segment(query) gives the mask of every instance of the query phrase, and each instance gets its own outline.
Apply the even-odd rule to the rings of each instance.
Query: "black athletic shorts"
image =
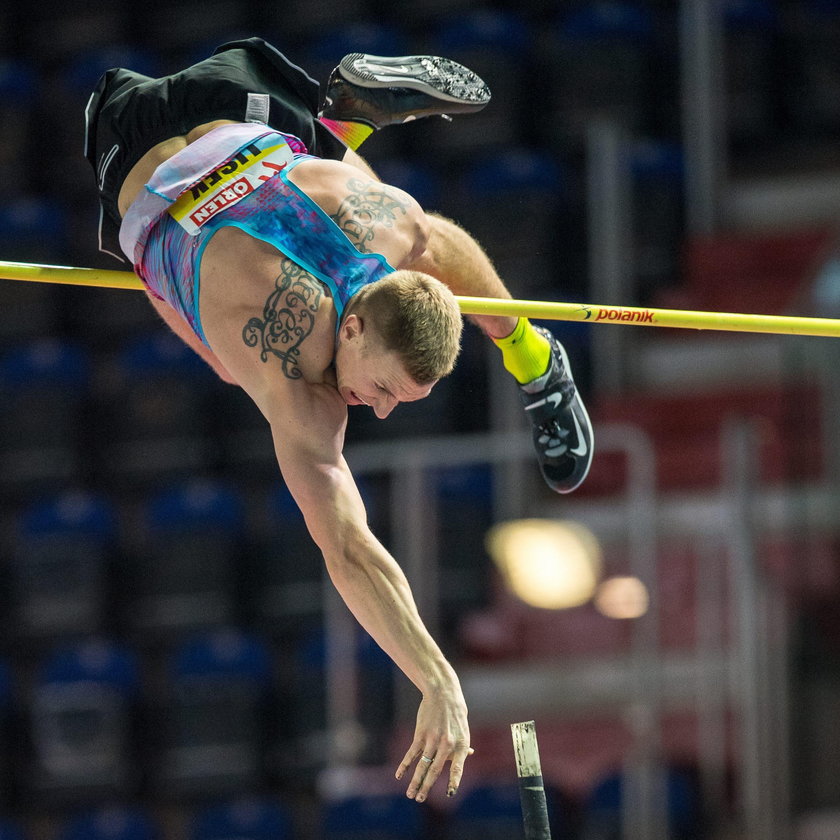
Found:
[[[222,119],[265,124],[303,140],[310,154],[329,159],[342,159],[347,147],[316,119],[320,104],[319,84],[272,46],[258,37],[220,45],[211,57],[171,76],[155,79],[122,68],[110,69],[100,79],[86,107],[85,155],[93,167],[100,196],[99,248],[125,262],[118,241],[120,221],[118,194],[126,175],[142,156],[160,141],[185,134],[200,124]]]

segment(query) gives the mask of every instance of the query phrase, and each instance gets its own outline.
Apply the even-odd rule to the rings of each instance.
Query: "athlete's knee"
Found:
[[[427,250],[431,237],[433,222],[432,217],[424,211],[417,202],[413,201],[407,214],[408,218],[410,241],[410,248],[408,258],[409,262],[416,260]]]
[[[393,203],[390,215],[390,222],[386,225],[398,232],[401,242],[401,250],[406,254],[400,266],[404,268],[424,254],[429,244],[433,222],[431,218],[414,198],[404,191],[396,187],[385,185],[383,189],[385,194]]]

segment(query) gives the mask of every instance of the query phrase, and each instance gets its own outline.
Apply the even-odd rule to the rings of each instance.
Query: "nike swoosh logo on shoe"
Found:
[[[384,75],[398,74],[409,75],[414,75],[417,68],[396,65],[392,66],[381,65],[371,62],[364,62],[354,65],[358,68],[374,74],[378,73]]]
[[[569,450],[572,454],[583,457],[587,454],[587,447],[582,428],[575,413],[572,411],[572,417],[575,427],[578,445]]]
[[[531,404],[525,407],[526,412],[542,406],[547,403],[551,404],[553,408],[557,408],[562,401],[562,394],[554,393],[541,400]]]

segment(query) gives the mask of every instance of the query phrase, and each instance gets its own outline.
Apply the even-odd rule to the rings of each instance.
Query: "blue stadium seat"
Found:
[[[836,60],[836,47],[840,33],[840,7],[835,0],[806,0],[797,6],[797,25],[785,33],[786,60],[783,93],[785,111],[791,122],[789,128],[799,136],[832,140],[840,127],[840,68]]]
[[[270,425],[247,393],[239,387],[222,386],[221,392],[217,390],[216,402],[219,425],[217,432],[219,457],[224,466],[225,474],[238,477],[248,481],[261,480],[276,480],[278,467]]]
[[[124,346],[129,340],[147,337],[150,333],[166,331],[159,316],[144,294],[118,291],[107,288],[67,288],[61,289],[66,306],[62,314],[68,329],[75,335],[83,335],[93,349],[112,355],[116,347]],[[77,250],[84,244],[89,251],[72,252],[72,264],[77,265],[99,265],[111,269],[120,269],[120,265],[109,257],[102,256],[96,251],[97,231],[94,225],[92,230],[79,230],[75,235]],[[80,220],[76,219],[76,225],[81,228]],[[84,176],[90,177],[90,173],[85,172]]]
[[[293,646],[300,640],[320,631],[323,625],[323,606],[325,587],[332,587],[326,576],[322,554],[307,530],[303,516],[285,484],[275,479],[262,493],[258,503],[259,514],[252,529],[253,545],[246,556],[237,561],[243,577],[244,611],[248,621],[279,642]],[[386,538],[389,523],[382,519],[387,516],[387,506],[383,501],[383,493],[388,492],[378,482],[360,477],[356,482],[365,505],[371,527],[380,538]]]
[[[405,32],[394,24],[376,22],[369,17],[361,17],[351,22],[337,24],[335,20],[329,21],[326,26],[316,29],[314,37],[307,40],[304,68],[311,76],[324,85],[330,73],[344,55],[351,53],[367,53],[375,55],[400,55],[410,51],[408,40]]]
[[[162,832],[150,813],[141,808],[105,807],[92,812],[80,814],[68,820],[59,832],[56,840],[161,840]]]
[[[657,290],[673,283],[675,277],[679,276],[680,243],[684,232],[684,156],[680,145],[648,139],[640,139],[628,143],[625,153],[628,159],[631,182],[633,209],[633,242],[635,257],[633,266],[638,294],[637,304],[651,303]]]
[[[302,515],[284,483],[275,481],[267,493],[264,503],[266,525],[258,537],[252,555],[253,562],[246,567],[244,593],[247,615],[263,631],[289,644],[322,626],[325,577],[324,562],[320,551],[310,536]]]
[[[68,635],[99,634],[105,632],[109,618],[108,603],[109,566],[114,556],[117,534],[117,514],[111,503],[104,497],[81,491],[65,491],[32,504],[21,511],[14,545],[8,564],[10,599],[8,618],[10,635],[20,641],[36,642]]]
[[[513,146],[494,153],[476,156],[461,172],[457,182],[457,195],[462,196],[465,206],[458,206],[459,219],[464,217],[471,230],[479,230],[479,235],[498,235],[505,224],[512,224],[526,232],[536,226],[536,231],[527,238],[526,247],[532,247],[535,240],[543,241],[546,226],[557,224],[554,218],[565,186],[566,172],[557,157],[549,151],[525,146]],[[509,235],[511,247],[518,247],[514,235]],[[478,227],[483,223],[488,226],[486,233]],[[550,219],[542,221],[547,214]]]
[[[406,52],[409,48],[406,33],[395,24],[378,22],[370,19],[361,19],[347,25],[342,24],[320,29],[307,41],[307,71],[322,83],[327,77],[315,74],[315,66],[320,67],[327,72],[331,71],[345,54],[356,52],[369,53],[379,55],[398,55]]]
[[[458,801],[448,821],[447,836],[461,840],[506,840],[523,835],[523,816],[518,783],[489,782],[466,791]],[[558,797],[552,787],[546,786],[546,801],[552,836],[565,839],[568,826],[558,805]]]
[[[130,571],[130,581],[124,584],[131,597],[126,609],[127,623],[142,644],[179,636],[185,632],[226,624],[233,620],[237,607],[235,594],[237,558],[241,555],[244,530],[244,501],[236,488],[224,482],[198,478],[168,486],[148,498],[144,506],[145,533]]]
[[[565,168],[553,153],[547,150],[521,146],[512,146],[490,154],[480,155],[463,167],[448,197],[445,209],[482,243],[504,279],[519,295],[552,297],[551,293],[542,291],[555,280],[557,254],[580,245],[573,239],[576,228],[567,223],[569,178]]]
[[[312,3],[305,0],[290,0],[285,8],[273,7],[273,17],[269,12],[264,15],[265,22],[273,26],[278,35],[273,42],[293,60],[314,76],[314,69],[309,64],[306,56],[305,45],[308,38],[317,38],[328,30],[343,26],[352,27],[372,17],[369,13],[369,0],[349,0],[340,4]],[[304,44],[302,51],[295,48],[293,44]],[[317,77],[322,84],[324,79]],[[359,51],[353,48],[349,51]]]
[[[612,118],[631,132],[643,129],[659,97],[652,95],[653,85],[663,82],[654,78],[656,32],[653,12],[645,4],[623,0],[601,0],[597,2],[569,5],[539,46],[531,103],[534,130],[544,143],[575,152],[582,149],[588,124],[595,118]]]
[[[25,194],[28,183],[25,162],[27,154],[27,136],[33,114],[32,104],[35,99],[41,79],[38,66],[35,62],[3,57],[0,61],[0,152],[0,172],[4,177],[5,198]]]
[[[90,384],[90,362],[86,351],[76,344],[52,339],[42,339],[10,348],[0,356],[0,493],[13,493],[16,498],[39,491],[46,492],[83,474],[81,452],[83,429],[82,421]]]
[[[0,286],[0,309],[3,313],[3,317],[0,321],[0,347],[6,348],[57,333],[59,314],[59,297],[57,288],[49,284],[4,281]]]
[[[526,141],[525,127],[529,122],[528,105],[529,75],[534,34],[525,18],[519,12],[490,9],[486,7],[459,14],[455,13],[438,20],[431,26],[425,51],[450,57],[475,71],[490,86],[492,101],[479,113],[454,117],[452,124],[439,119],[426,121],[418,138],[416,152],[428,165],[439,164],[440,160],[457,160],[478,150],[494,149]]]
[[[288,700],[277,763],[282,774],[291,778],[300,773],[321,769],[327,757],[329,742],[327,734],[327,681],[326,668],[328,651],[324,631],[317,631],[300,641],[294,651],[287,670],[296,676],[285,689]],[[386,761],[387,734],[393,725],[395,666],[390,659],[363,629],[356,627],[356,666],[358,670],[358,685],[357,700],[360,724],[366,735],[361,760],[369,765]]]
[[[57,199],[25,193],[16,197],[12,195],[5,197],[0,209],[0,246],[4,260],[41,263],[58,261],[65,250],[68,220],[65,206]]]
[[[59,290],[48,283],[17,283],[5,280],[0,285],[0,311],[4,312],[0,324],[0,347],[8,348],[49,335],[55,335],[58,331],[59,309]],[[0,166],[0,176],[2,176],[2,166]]]
[[[265,797],[244,797],[244,798],[205,807],[195,815],[189,835],[189,840],[271,840],[294,840],[293,822],[289,809],[277,799]]]
[[[587,840],[620,840],[623,836],[622,804],[625,782],[622,772],[615,772],[605,776],[595,785],[584,807],[582,831]],[[696,840],[701,836],[700,832],[702,811],[698,786],[695,779],[687,772],[670,767],[664,769],[667,794],[667,813],[669,836],[675,840]]]
[[[273,694],[273,667],[270,649],[261,637],[226,629],[194,637],[176,648],[169,664],[170,697],[167,705],[161,768],[158,776],[163,796],[187,797],[195,795],[232,795],[257,789],[263,782],[265,745],[267,738],[267,715]]]
[[[15,702],[16,684],[9,661],[0,659],[0,808],[8,809],[13,805],[16,778],[20,765],[19,757],[15,750],[16,740],[15,728],[17,724],[18,709]],[[5,824],[0,820],[0,840],[7,840],[4,832]]]
[[[102,640],[92,639],[78,644],[58,647],[44,661],[36,678],[31,709],[32,723],[33,762],[30,793],[42,802],[68,802],[111,795],[125,795],[133,792],[138,781],[136,763],[133,759],[132,731],[140,687],[139,666],[134,652],[117,644]]]
[[[160,56],[150,50],[128,43],[110,43],[80,53],[72,57],[65,67],[62,77],[66,85],[87,97],[95,87],[101,75],[110,69],[119,67],[128,68],[138,73],[151,77],[163,75]]]
[[[447,56],[474,50],[478,53],[482,48],[490,48],[495,53],[503,48],[508,51],[525,50],[529,47],[530,32],[526,19],[519,14],[495,9],[480,8],[472,11],[468,14],[455,14],[440,18],[435,21],[433,32],[436,46]]]
[[[21,232],[22,213],[19,208],[37,203],[31,194],[33,186],[41,172],[38,162],[45,157],[31,140],[35,118],[34,104],[41,81],[40,67],[35,61],[7,57],[9,53],[0,47],[0,181],[3,185],[3,208],[0,212],[0,241],[4,260],[28,259],[40,253],[37,244],[38,229],[23,229],[21,240],[17,241],[15,234]],[[17,30],[17,26],[5,26],[0,10],[0,30]],[[4,285],[18,286],[23,284],[4,282]],[[41,245],[50,248],[51,243],[45,242]],[[21,257],[15,257],[12,253],[20,253]],[[4,308],[4,320],[8,317]]]
[[[415,51],[422,52],[436,52],[436,46],[427,42],[428,36],[441,21],[449,20],[458,14],[467,15],[474,12],[478,4],[473,0],[414,0],[411,7],[411,22],[419,29],[421,42]],[[400,11],[395,10],[398,16]],[[480,4],[485,6],[490,4]]]
[[[27,840],[27,836],[19,824],[11,820],[0,818],[0,840]]]
[[[98,4],[79,7],[66,4],[53,4],[45,7],[25,10],[28,25],[21,34],[28,38],[23,42],[28,53],[37,56],[44,66],[55,67],[72,57],[95,49],[103,45],[119,41],[122,36],[124,14],[122,6],[114,4]]]
[[[726,130],[730,143],[735,143],[735,148],[752,155],[780,129],[777,118],[778,103],[776,78],[779,66],[779,44],[780,24],[777,4],[768,0],[727,0],[724,4],[724,58],[726,90],[725,107]]]
[[[120,351],[110,378],[103,384],[99,395],[101,411],[98,428],[102,439],[101,481],[119,488],[147,485],[192,474],[211,462],[211,440],[214,397],[221,383],[207,364],[171,332],[163,328],[154,333],[131,340]]]
[[[155,377],[168,373],[186,376],[198,376],[200,371],[207,371],[207,365],[181,341],[168,331],[162,330],[128,342],[122,347],[118,361],[125,373],[141,377],[146,376]]]
[[[183,0],[176,4],[158,0],[151,0],[146,5],[125,7],[131,16],[129,21],[134,41],[155,45],[165,66],[163,73],[174,73],[191,64],[207,58],[216,46],[229,41],[264,33],[255,31],[255,27],[270,25],[270,7],[257,15],[253,9],[233,0]],[[293,12],[287,18],[294,20]]]
[[[420,840],[429,836],[425,822],[425,812],[414,802],[401,794],[394,795],[360,796],[326,804],[323,809],[322,840]]]
[[[6,58],[0,59],[0,100],[2,109],[14,106],[28,106],[32,101],[35,95],[39,81],[39,73],[35,64],[18,59]]]
[[[376,164],[376,172],[382,181],[404,190],[417,200],[424,209],[428,211],[439,209],[442,203],[443,188],[441,172],[438,168],[414,162],[410,162],[401,157],[391,157],[378,160]]]
[[[489,594],[488,589],[492,576],[488,574],[489,562],[484,547],[485,536],[493,521],[493,472],[490,466],[446,467],[435,472],[434,483],[438,515],[438,541],[440,560],[439,579],[441,619],[447,631],[452,631],[467,610],[479,609],[486,605]]]
[[[0,658],[0,716],[7,714],[13,708],[14,702],[14,682],[12,670],[9,662]]]

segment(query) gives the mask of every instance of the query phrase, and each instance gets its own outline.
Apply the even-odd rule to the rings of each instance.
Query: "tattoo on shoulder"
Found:
[[[290,379],[299,379],[303,375],[298,365],[301,345],[312,331],[323,293],[323,287],[313,276],[289,259],[283,257],[280,274],[275,280],[275,287],[264,304],[262,317],[253,317],[244,326],[242,335],[244,343],[250,347],[260,347],[260,361],[267,362],[271,356],[281,360],[284,375]]]
[[[333,220],[361,253],[370,253],[368,245],[374,239],[377,225],[392,226],[399,216],[405,216],[409,205],[401,193],[380,182],[351,178],[347,183],[347,192],[336,213],[331,216]]]

